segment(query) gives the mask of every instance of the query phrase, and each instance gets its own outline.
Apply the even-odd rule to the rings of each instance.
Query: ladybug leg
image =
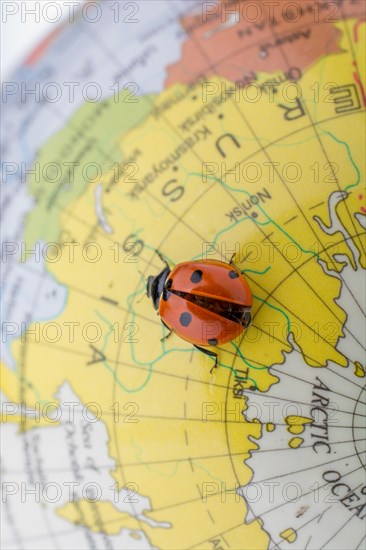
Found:
[[[215,352],[205,349],[194,344],[193,345],[194,347],[207,355],[215,358],[215,362],[213,367],[210,369],[210,373],[212,373],[215,368],[216,370],[218,361],[218,356]]]
[[[240,273],[244,273],[235,265],[237,264],[234,264],[233,260],[236,254],[237,253],[233,253],[233,254],[229,262],[229,265],[231,265],[235,267]]]
[[[249,309],[244,313],[241,324],[246,328],[247,328],[251,325],[252,319],[252,317],[250,309]]]
[[[233,260],[236,254],[236,252],[234,252],[229,262],[229,265],[233,265]]]
[[[240,273],[242,274],[246,271],[245,270],[241,270],[234,264],[233,260],[236,254],[237,253],[233,253],[233,254],[229,262],[229,265],[232,265],[237,268]]]
[[[162,342],[170,336],[173,332],[172,328],[171,330],[170,327],[162,320],[161,320],[163,325],[164,325],[169,332],[169,333],[163,336],[160,340]]]
[[[160,340],[162,342],[166,340],[173,332],[170,328],[169,330],[170,332],[162,337]]]

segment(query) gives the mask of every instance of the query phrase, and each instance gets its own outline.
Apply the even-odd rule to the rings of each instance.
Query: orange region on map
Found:
[[[250,2],[247,7],[243,1],[222,0],[216,7],[211,2],[194,15],[182,17],[181,24],[187,34],[187,38],[182,47],[181,57],[176,63],[169,66],[166,87],[176,83],[192,83],[205,76],[218,75],[241,85],[245,85],[254,80],[257,72],[288,71],[288,67],[295,68],[302,72],[310,65],[326,54],[342,53],[339,44],[342,32],[333,25],[342,18],[354,18],[365,19],[365,7],[364,0],[353,0],[341,3],[319,2],[316,12],[313,3],[306,0],[299,0],[292,4],[282,0],[272,3],[268,2],[260,3],[256,14],[254,2]],[[295,11],[295,4],[299,7]]]
[[[62,30],[64,25],[59,26],[45,37],[36,47],[25,60],[24,63],[26,65],[31,66],[37,63],[47,51],[48,49],[55,40]]]

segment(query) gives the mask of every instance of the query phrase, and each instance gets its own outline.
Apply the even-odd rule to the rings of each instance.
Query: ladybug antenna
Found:
[[[146,295],[146,293],[142,294],[142,295],[139,300],[136,301],[136,304],[139,304]]]
[[[143,272],[139,270],[138,271],[142,276],[145,280],[146,283],[147,281],[147,280]]]
[[[160,259],[166,266],[167,267],[168,267],[170,271],[170,268],[168,262],[166,260],[162,255],[158,249],[155,249],[155,253],[157,254]]]

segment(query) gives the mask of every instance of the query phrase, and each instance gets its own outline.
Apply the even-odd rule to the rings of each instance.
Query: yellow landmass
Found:
[[[285,422],[287,425],[287,429],[290,433],[295,434],[299,434],[303,433],[307,424],[311,424],[313,421],[313,419],[306,417],[298,416],[294,415],[290,415],[285,418]],[[296,443],[301,444],[303,440],[300,438],[293,438],[290,442],[290,446],[295,447]],[[300,443],[297,442],[300,440]]]
[[[305,429],[305,427],[303,426],[288,426],[287,429],[290,433],[295,434],[302,434]]]
[[[285,422],[290,426],[302,426],[313,422],[312,418],[294,415],[290,415],[286,417],[285,418]]]
[[[293,529],[293,528],[289,528],[280,533],[280,535],[281,537],[288,542],[291,543],[295,542],[297,535],[296,530]]]
[[[294,415],[291,415],[284,418],[285,422],[287,425],[287,430],[292,434],[298,435],[304,432],[306,425],[312,423],[313,419],[306,417]],[[294,437],[289,440],[288,445],[292,448],[297,448],[301,446],[303,442],[303,438],[298,437]]]
[[[301,446],[304,440],[302,439],[304,438],[297,437],[293,437],[295,438],[291,438],[288,443],[289,447],[295,449]]]
[[[75,524],[83,524],[96,533],[108,532],[110,534],[118,534],[124,529],[131,531],[130,536],[138,539],[140,531],[144,530],[149,540],[153,540],[157,535],[156,531],[159,530],[159,537],[162,541],[162,546],[168,548],[184,548],[177,542],[173,529],[168,526],[152,526],[148,524],[149,514],[134,517],[127,512],[120,512],[112,503],[107,501],[89,502],[84,499],[68,503],[56,511],[61,517]],[[249,536],[253,541],[253,550],[260,550],[263,546],[264,538],[258,537],[257,526],[253,523],[246,525],[242,524],[236,525],[227,517],[227,530],[223,533],[219,533],[211,538],[220,541],[225,541],[229,548],[233,548],[241,536]],[[202,543],[195,544],[193,548],[202,549],[207,548],[207,541],[214,530],[212,521],[208,515],[209,520],[199,527],[202,538],[207,537]],[[186,518],[186,527],[188,532],[195,525],[194,516],[197,506],[192,504],[192,516]],[[217,506],[212,501],[212,512]],[[209,513],[212,518],[216,517]]]
[[[362,365],[362,364],[357,361],[354,364],[355,369],[354,372],[356,376],[361,378],[365,377],[365,369]]]

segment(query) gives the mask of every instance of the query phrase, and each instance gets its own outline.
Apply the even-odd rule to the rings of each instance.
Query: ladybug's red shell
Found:
[[[159,314],[166,325],[182,338],[196,345],[205,346],[215,345],[233,340],[243,332],[245,328],[242,324],[222,316],[208,308],[204,307],[185,298],[187,294],[210,299],[214,301],[245,307],[250,309],[252,305],[252,294],[246,281],[238,269],[232,265],[215,260],[200,260],[180,263],[170,272],[165,284],[165,289],[160,298],[159,305]]]

